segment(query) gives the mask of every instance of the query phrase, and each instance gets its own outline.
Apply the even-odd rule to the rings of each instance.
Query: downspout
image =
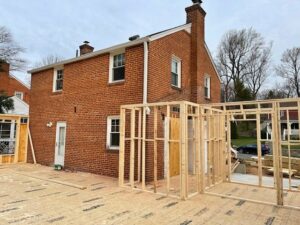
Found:
[[[148,102],[148,95],[147,97],[148,91],[148,56],[149,58],[148,54],[149,50],[148,52],[148,43],[146,40],[144,43],[144,71],[143,88],[143,104],[147,104]]]

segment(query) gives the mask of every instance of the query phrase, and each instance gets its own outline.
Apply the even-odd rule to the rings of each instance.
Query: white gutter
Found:
[[[148,98],[147,93],[148,95],[148,56],[149,58],[148,49],[148,43],[146,40],[144,43],[144,71],[143,88],[143,104],[147,104]]]

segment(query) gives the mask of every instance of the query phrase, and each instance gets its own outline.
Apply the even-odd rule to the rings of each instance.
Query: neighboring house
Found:
[[[10,110],[6,113],[10,114],[19,115],[29,115],[29,106],[26,102],[22,100],[19,97],[15,96],[10,97],[13,99],[14,103],[14,109],[12,110]]]
[[[136,36],[130,38],[129,42],[93,52],[93,48],[86,42],[80,46],[80,56],[57,63],[28,71],[32,74],[31,87],[30,126],[37,162],[46,165],[60,164],[70,169],[90,172],[110,176],[118,177],[119,118],[120,106],[126,104],[148,103],[152,102],[184,100],[200,103],[211,103],[220,101],[220,80],[205,41],[204,32],[206,13],[198,2],[186,8],[187,18],[186,24],[140,38]],[[30,154],[28,160],[31,161]]]
[[[295,140],[299,140],[300,139],[299,126],[299,121],[298,119],[299,115],[298,110],[289,110],[287,114],[287,111],[280,111],[281,129],[280,129],[282,137],[282,140],[287,140],[288,138],[289,135],[291,137],[289,138]],[[272,128],[271,118],[268,118],[262,125],[261,127],[263,127],[260,129],[264,129],[269,136],[267,136],[268,138],[271,136]],[[264,128],[267,127],[267,129]]]
[[[3,91],[9,96],[15,96],[17,97],[28,104],[29,104],[30,96],[30,87],[18,79],[9,72],[9,64],[5,62],[1,62],[0,65],[0,92]]]
[[[13,99],[14,103],[14,109],[7,112],[9,114],[17,115],[16,118],[21,118],[20,125],[22,129],[21,133],[22,137],[26,130],[28,120],[29,108],[30,88],[25,84],[9,73],[9,64],[1,61],[0,66],[0,92],[4,92]],[[15,152],[16,143],[16,139],[17,121],[9,117],[11,115],[2,114],[0,117],[0,164],[4,162],[10,162],[10,156],[12,159]],[[22,149],[25,149],[26,143],[25,145],[23,141]],[[22,158],[25,159],[25,154]]]

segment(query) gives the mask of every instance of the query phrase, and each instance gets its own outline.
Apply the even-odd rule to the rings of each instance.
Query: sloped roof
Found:
[[[148,42],[153,41],[171,34],[182,30],[185,30],[190,33],[191,28],[191,24],[189,23],[190,24],[186,24],[178,26],[165,30],[145,36],[146,37],[139,38],[135,40],[127,42],[110,47],[96,51],[77,57],[65,60],[52,64],[37,68],[28,71],[28,73],[34,73],[53,68],[57,67],[74,62],[79,61],[97,56],[106,53],[112,52],[118,49],[124,48],[137,45],[142,43],[144,42]]]

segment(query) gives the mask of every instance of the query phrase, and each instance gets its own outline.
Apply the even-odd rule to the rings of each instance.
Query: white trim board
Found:
[[[205,46],[205,48],[213,65],[213,67],[215,71],[217,74],[219,80],[222,84],[222,81],[217,69],[211,53],[206,43],[204,44]]]
[[[191,33],[191,23],[188,24],[186,24],[169,30],[153,35],[149,37],[149,40],[152,41],[159,39],[172,34],[182,30],[188,31],[186,32]]]

